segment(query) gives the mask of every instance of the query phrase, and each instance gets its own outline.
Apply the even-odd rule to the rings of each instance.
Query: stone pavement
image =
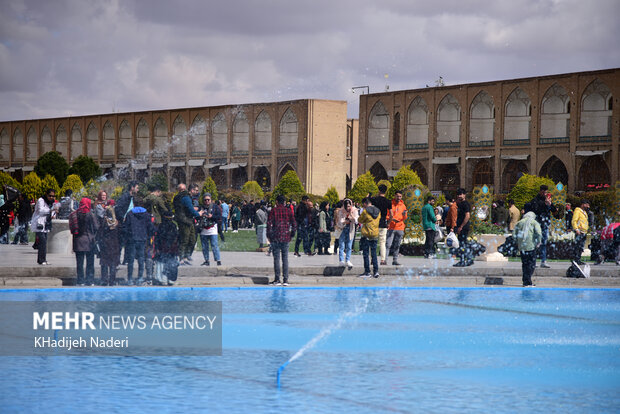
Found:
[[[501,277],[504,286],[521,286],[521,262],[477,262],[468,268],[454,268],[450,259],[428,259],[400,256],[401,267],[385,266],[380,268],[381,278],[363,279],[356,277],[363,272],[363,260],[361,255],[352,255],[353,269],[349,270],[338,267],[338,257],[333,255],[325,256],[297,257],[289,253],[290,281],[292,286],[451,286],[459,287],[479,286],[495,282]],[[221,252],[222,266],[216,266],[212,259],[210,267],[199,266],[203,261],[202,252],[194,251],[192,266],[180,266],[177,286],[241,286],[264,285],[273,278],[273,258],[261,252]],[[75,256],[71,254],[48,254],[49,267],[36,264],[36,252],[31,246],[9,245],[0,245],[0,287],[49,287],[75,284]],[[551,269],[536,269],[533,279],[538,287],[620,287],[620,267],[612,263],[591,267],[591,277],[587,279],[574,279],[565,277],[569,262],[550,262]],[[126,266],[120,266],[117,277],[124,280],[126,273]],[[99,274],[98,258],[96,259],[96,278]],[[135,263],[134,275],[137,271],[137,263]]]

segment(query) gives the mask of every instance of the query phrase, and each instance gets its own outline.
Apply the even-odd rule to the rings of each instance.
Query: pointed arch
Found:
[[[578,190],[589,191],[605,189],[612,185],[610,170],[603,156],[598,155],[586,158],[580,167],[578,177]]]
[[[246,115],[244,111],[240,111],[236,116],[233,125],[233,133],[232,150],[234,155],[247,155],[249,152],[249,124]],[[247,172],[246,175],[247,178]]]
[[[447,94],[439,103],[437,111],[437,147],[456,147],[460,146],[461,107],[458,101],[451,94]]]
[[[173,187],[176,187],[178,184],[183,183],[187,183],[186,176],[185,168],[181,167],[175,167],[172,173],[171,178],[171,183]]]
[[[418,95],[412,102],[409,107],[407,116],[406,149],[420,149],[428,148],[429,119],[429,115],[428,107],[425,100]]]
[[[480,159],[476,164],[473,170],[472,175],[472,186],[481,186],[483,185],[492,186],[494,182],[494,171],[489,161],[485,159]]]
[[[489,94],[485,91],[481,91],[473,98],[470,108],[469,146],[492,146],[494,139],[495,109],[493,100]]]
[[[138,122],[136,128],[136,155],[145,156],[149,154],[150,150],[150,132],[149,127],[145,119],[141,118]]]
[[[521,177],[522,176],[529,173],[529,170],[527,166],[524,161],[518,160],[510,160],[506,165],[503,172],[502,177],[502,192],[507,193],[511,191]]]
[[[247,167],[237,167],[239,168],[234,168],[232,171],[232,185],[234,189],[239,190],[243,187],[243,186],[248,180]]]
[[[271,188],[271,175],[269,169],[265,166],[261,166],[255,169],[254,180],[260,185],[262,189],[266,191]]]
[[[426,186],[428,186],[428,174],[426,169],[420,161],[414,161],[411,165],[411,169],[415,172],[416,172],[422,183]]]
[[[133,158],[132,151],[132,129],[127,119],[123,119],[119,127],[119,144],[118,150],[119,154],[119,158],[128,159]]]
[[[194,183],[199,185],[204,182],[206,178],[204,168],[200,167],[195,167],[192,172],[191,175],[191,183]]]
[[[102,149],[102,154],[104,159],[113,159],[115,152],[115,133],[114,128],[110,120],[107,120],[104,124],[102,131],[103,142]]]
[[[160,158],[165,158],[169,150],[168,135],[168,129],[165,120],[160,116],[156,121],[154,125],[154,137],[153,156]]]
[[[280,152],[289,153],[296,153],[298,149],[298,120],[293,110],[289,107],[282,116],[279,129],[279,146]]]
[[[370,112],[368,128],[368,140],[367,151],[383,151],[389,149],[389,135],[390,117],[388,112],[384,105],[381,101],[377,101]]]
[[[556,83],[546,91],[543,97],[541,107],[541,116],[540,139],[540,144],[547,144],[568,143],[569,138],[570,100],[565,88]]]
[[[10,136],[8,132],[4,127],[0,132],[0,160],[8,163],[10,160]]]
[[[435,187],[439,190],[445,193],[450,192],[454,193],[461,185],[460,182],[460,175],[458,167],[456,164],[441,164],[437,169],[435,177]]]
[[[27,145],[26,152],[26,159],[29,161],[36,161],[38,158],[38,140],[37,133],[34,127],[31,126],[28,130],[27,135],[26,141]]]
[[[580,129],[579,134],[580,136],[579,141],[584,142],[602,142],[609,141],[611,137],[611,124],[612,110],[611,106],[612,98],[612,94],[610,88],[604,83],[597,78],[588,85],[583,94],[581,100]]]
[[[293,171],[296,172],[294,168],[291,164],[287,162],[284,165],[280,170],[280,171],[278,175],[278,182],[282,180],[283,176],[289,171]]]
[[[539,175],[548,177],[555,183],[561,182],[562,183],[568,183],[568,173],[566,168],[564,164],[560,159],[555,156],[551,156],[543,165],[540,170]]]
[[[504,127],[504,132],[503,141],[505,145],[511,145],[528,144],[530,139],[531,111],[531,100],[525,91],[519,87],[516,87],[507,98],[505,106]]]
[[[71,133],[71,159],[73,160],[77,158],[78,156],[83,155],[82,134],[81,127],[79,123],[75,122],[72,128]]]
[[[255,123],[254,142],[254,150],[260,152],[271,152],[272,144],[272,123],[271,118],[267,112],[263,110],[259,114],[256,119]]]
[[[207,123],[199,113],[194,119],[190,130],[189,139],[189,149],[191,157],[202,157],[206,156],[207,146]]]
[[[187,127],[185,121],[181,115],[178,115],[175,119],[172,125],[172,134],[171,143],[172,149],[171,153],[174,158],[185,158],[187,151]]]
[[[228,147],[228,128],[226,120],[224,114],[220,112],[213,118],[212,129],[213,134],[212,139],[211,152],[214,154],[223,154],[227,153]]]
[[[53,143],[51,130],[50,129],[47,125],[45,125],[42,130],[41,135],[41,154],[45,154],[47,152],[52,151],[53,148],[52,143]]]
[[[99,137],[98,128],[92,120],[88,125],[86,132],[87,152],[86,150],[87,155],[91,157],[96,161],[99,157]]]
[[[376,161],[370,169],[370,171],[373,176],[375,180],[375,182],[377,182],[381,180],[386,180],[388,179],[388,175],[386,170],[383,166],[379,161]]]
[[[222,188],[226,187],[226,175],[225,170],[220,169],[219,167],[216,167],[209,170],[209,174],[212,179],[216,185],[217,188]]]
[[[24,136],[23,131],[18,126],[13,133],[13,142],[12,161],[23,161],[24,157]]]

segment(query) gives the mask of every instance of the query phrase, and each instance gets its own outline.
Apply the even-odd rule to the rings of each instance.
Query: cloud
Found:
[[[595,5],[577,0],[471,1],[428,1],[388,0],[381,2],[347,0],[337,1],[292,2],[287,0],[208,2],[201,0],[170,1],[158,0],[62,0],[51,2],[32,0],[3,0],[0,18],[0,120],[9,120],[100,113],[285,100],[305,98],[347,99],[350,116],[357,116],[357,96],[348,91],[352,86],[369,85],[372,92],[383,91],[388,83],[391,90],[420,88],[442,76],[448,84],[496,80],[618,67],[620,52],[616,45],[620,30],[614,19],[620,14],[620,3],[614,0],[599,0]]]

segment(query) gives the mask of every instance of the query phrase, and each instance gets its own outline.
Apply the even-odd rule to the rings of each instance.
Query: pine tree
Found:
[[[352,201],[360,203],[370,193],[372,196],[378,192],[378,188],[376,183],[372,174],[369,171],[359,176],[358,177],[353,187],[349,192],[348,196]]]
[[[338,193],[335,187],[331,186],[327,191],[324,196],[324,198],[331,204],[329,205],[334,205],[340,201],[340,198]]]
[[[48,189],[52,189],[55,193],[56,194],[56,198],[59,199],[60,197],[60,187],[55,177],[50,174],[47,174],[42,181],[42,186],[44,194]]]
[[[263,191],[259,184],[255,181],[249,181],[244,184],[241,190],[245,197],[247,201],[252,200],[262,200],[265,196]]]
[[[407,187],[414,185],[419,185],[420,187],[424,187],[417,173],[413,171],[409,165],[405,165],[400,168],[398,172],[394,178],[391,186],[386,194],[387,199],[392,199],[396,191],[401,191]]]
[[[275,199],[279,195],[283,195],[288,198],[294,197],[295,198],[306,193],[301,182],[295,171],[290,170],[284,174],[284,175],[275,188],[272,194],[272,199]]]
[[[64,196],[67,190],[71,189],[74,194],[78,194],[79,191],[83,188],[83,184],[79,176],[75,174],[70,174],[66,179],[60,191],[60,196]]]
[[[211,199],[213,200],[217,200],[218,198],[218,191],[216,185],[214,181],[211,177],[207,177],[204,182],[202,188],[200,196],[200,200],[202,200],[203,196],[207,192],[211,194]]]
[[[36,200],[43,195],[44,191],[42,187],[42,181],[38,175],[34,172],[30,172],[22,181],[22,187],[21,191],[25,196],[27,200]]]

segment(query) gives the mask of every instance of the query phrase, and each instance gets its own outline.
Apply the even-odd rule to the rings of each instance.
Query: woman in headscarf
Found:
[[[540,224],[536,220],[536,214],[532,211],[528,211],[516,225],[513,234],[520,252],[521,256],[523,276],[523,287],[534,286],[532,282],[531,277],[536,266],[536,256],[537,248],[540,244],[542,239],[542,233]]]
[[[94,261],[96,242],[96,236],[98,228],[98,223],[91,209],[92,201],[88,198],[84,197],[80,201],[77,213],[78,230],[77,234],[73,234],[73,250],[76,255],[77,277],[77,286],[86,286],[94,286]],[[84,263],[86,260],[86,272],[84,269]]]
[[[101,269],[102,285],[115,286],[116,269],[120,262],[120,253],[119,230],[114,208],[115,202],[111,198],[107,203],[104,213],[103,220],[99,231],[100,263]]]

